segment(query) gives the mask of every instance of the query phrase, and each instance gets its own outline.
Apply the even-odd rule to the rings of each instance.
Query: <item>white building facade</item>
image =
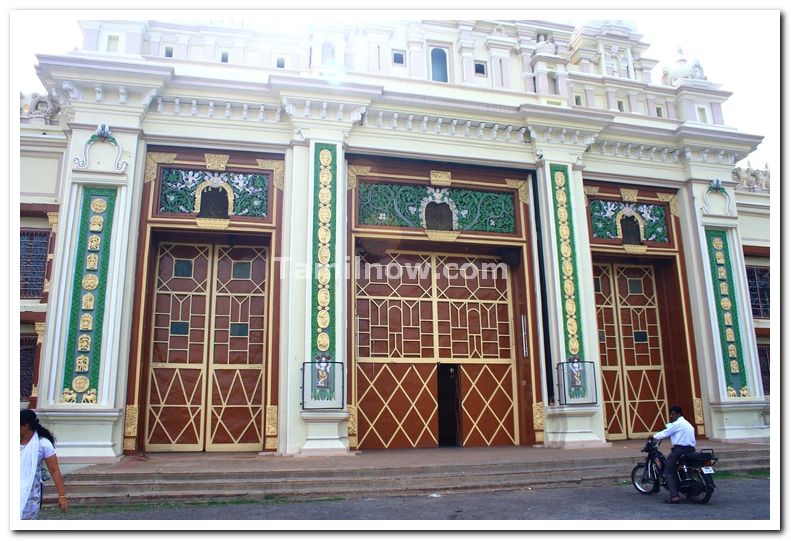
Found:
[[[378,448],[517,445],[594,446],[650,434],[662,427],[670,405],[681,404],[700,437],[723,440],[768,439],[768,267],[770,242],[768,172],[735,168],[763,139],[727,126],[720,107],[731,94],[706,78],[700,63],[679,59],[656,84],[649,73],[659,62],[643,57],[648,45],[631,25],[599,21],[579,28],[543,21],[390,21],[375,25],[330,25],[289,34],[226,26],[137,21],[83,21],[84,47],[65,56],[39,55],[37,71],[49,95],[21,97],[21,198],[23,286],[40,283],[22,296],[23,397],[59,437],[59,455],[87,461],[112,460],[127,452],[253,451],[289,454],[328,454]]]

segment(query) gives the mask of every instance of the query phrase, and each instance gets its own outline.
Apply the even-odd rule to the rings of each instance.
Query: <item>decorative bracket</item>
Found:
[[[112,135],[108,123],[103,123],[98,125],[96,131],[85,143],[83,149],[83,157],[82,161],[79,157],[74,157],[74,162],[77,167],[83,169],[87,168],[89,150],[92,145],[97,142],[104,143],[108,143],[114,146],[116,150],[115,162],[113,167],[116,172],[122,173],[128,165],[126,161],[120,161],[121,149],[120,145]]]
[[[726,200],[726,214],[729,216],[735,216],[734,201],[727,189],[722,185],[721,180],[715,178],[709,186],[703,196],[704,202],[703,210],[704,214],[711,214],[711,206],[709,198],[709,193],[716,193],[722,195]]]

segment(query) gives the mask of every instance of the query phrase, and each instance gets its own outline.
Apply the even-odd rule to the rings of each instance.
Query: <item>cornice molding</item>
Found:
[[[518,123],[500,122],[491,120],[473,119],[457,115],[447,116],[441,116],[434,114],[410,113],[372,107],[365,111],[361,121],[361,127],[412,133],[419,135],[432,135],[451,138],[457,137],[461,138],[494,141],[502,143],[520,144],[526,142],[527,127]]]

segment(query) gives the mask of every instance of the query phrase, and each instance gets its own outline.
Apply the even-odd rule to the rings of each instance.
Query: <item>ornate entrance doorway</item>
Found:
[[[594,262],[594,287],[596,295],[598,333],[599,337],[607,438],[612,440],[645,437],[663,428],[668,409],[660,321],[660,307],[657,295],[655,268],[651,265],[634,265]]]
[[[391,251],[381,257],[363,255],[356,283],[356,309],[357,349],[355,374],[359,420],[359,448],[391,448],[434,447],[444,444],[467,446],[518,445],[514,351],[509,267],[493,257]]]
[[[262,450],[264,445],[264,425],[267,307],[267,247],[169,243],[163,242],[158,245],[151,324],[151,342],[148,354],[148,388],[146,418],[145,446],[148,451],[229,451]]]

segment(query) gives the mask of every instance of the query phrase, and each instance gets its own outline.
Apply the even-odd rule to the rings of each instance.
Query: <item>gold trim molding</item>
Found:
[[[358,175],[365,175],[369,174],[372,168],[369,166],[356,166],[349,165],[347,168],[347,189],[351,190],[357,187],[358,181],[357,179]]]
[[[621,188],[620,191],[623,201],[636,203],[638,200],[638,189],[631,189]]]
[[[268,160],[256,159],[259,168],[265,170],[272,170],[273,174],[272,182],[274,187],[283,190],[284,186],[284,162],[280,160]]]
[[[177,153],[166,153],[152,152],[147,154],[146,159],[146,163],[144,177],[144,183],[150,182],[156,179],[157,169],[158,164],[163,163],[173,163],[177,157]]]
[[[533,421],[534,429],[544,431],[544,414],[543,403],[533,403]]]
[[[266,437],[265,439],[265,443],[264,448],[268,450],[276,450],[278,447],[278,437],[276,436],[274,437]]]
[[[631,254],[643,254],[647,252],[648,247],[645,245],[623,244],[623,248],[626,253]]]
[[[679,215],[679,211],[678,198],[676,194],[658,193],[657,196],[661,202],[669,203],[669,208],[672,215],[678,217]]]
[[[518,194],[520,202],[528,205],[528,184],[526,180],[512,179],[505,179],[506,185],[510,188],[518,190]]]
[[[133,404],[134,405],[127,405],[125,409],[124,428],[124,436],[133,438],[137,436],[138,426],[138,406]]]
[[[695,423],[699,425],[704,425],[703,407],[701,398],[695,398],[693,401],[694,407]]]
[[[204,156],[206,164],[206,168],[210,170],[221,171],[225,171],[228,162],[230,158],[230,155],[214,154],[205,153]]]
[[[135,438],[126,437],[124,438],[123,449],[125,451],[134,451],[136,448]]]
[[[349,413],[348,422],[348,435],[351,441],[351,436],[354,436],[356,440],[357,432],[357,411],[356,406],[347,403],[347,409]]]
[[[57,233],[57,229],[59,221],[59,212],[47,212],[47,216],[50,227],[53,234]]]
[[[425,230],[426,233],[429,239],[435,241],[453,242],[457,239],[460,233],[459,231],[445,231],[429,230]]]
[[[452,181],[451,172],[447,171],[431,170],[429,179],[431,184],[437,186],[450,186]]]
[[[36,384],[33,384],[31,390],[30,398],[36,398],[39,396],[39,392],[38,387]]]
[[[276,436],[278,432],[277,422],[278,418],[278,406],[266,406],[266,415],[265,436]]]
[[[34,325],[37,336],[37,344],[43,344],[46,326],[45,322],[35,322]]]
[[[215,230],[222,230],[227,229],[230,223],[230,219],[208,218],[196,218],[195,221],[197,226],[202,229]]]

